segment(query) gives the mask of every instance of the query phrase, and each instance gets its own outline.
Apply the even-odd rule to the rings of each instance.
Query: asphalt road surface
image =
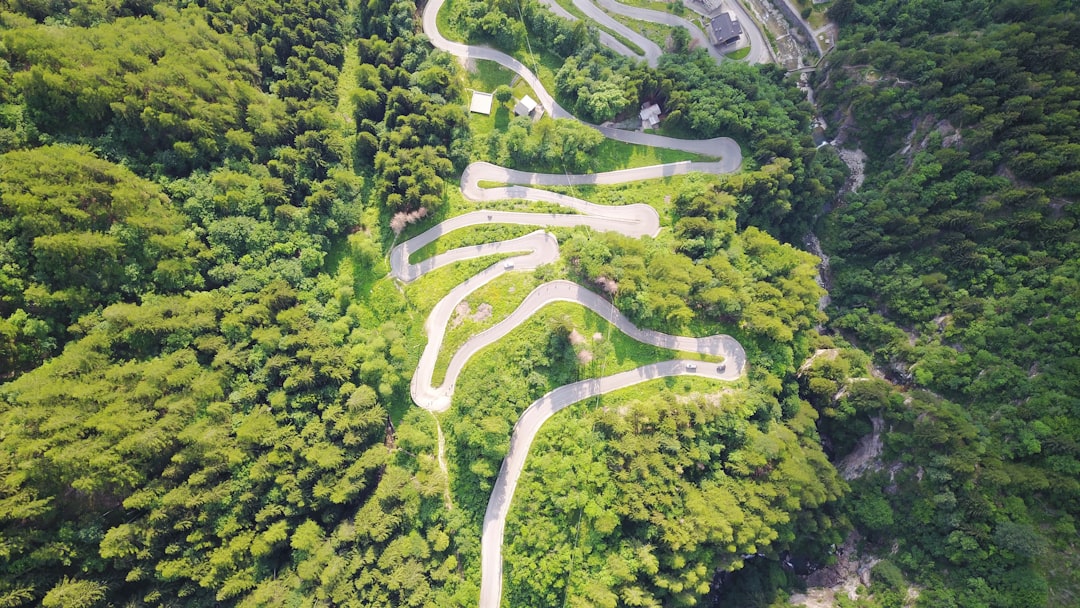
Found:
[[[634,51],[606,31],[600,30],[598,33],[600,43],[610,48],[619,54],[635,60],[648,59]],[[562,7],[556,0],[541,0],[555,15],[572,22],[579,21],[578,17]]]
[[[682,17],[665,12],[622,4],[613,0],[596,0],[597,4],[604,9],[620,15],[643,21],[684,28],[699,47],[704,48],[718,62],[725,61],[725,57],[710,41],[704,32],[693,23]],[[583,2],[591,4],[590,0],[576,0],[576,2]]]

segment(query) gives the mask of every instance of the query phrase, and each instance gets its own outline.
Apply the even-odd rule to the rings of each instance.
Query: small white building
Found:
[[[523,98],[518,101],[514,108],[515,114],[519,116],[531,116],[538,106],[538,103],[526,94]]]
[[[659,117],[662,112],[661,107],[654,103],[647,103],[642,106],[642,109],[639,114],[644,128],[655,128],[659,125],[660,121]]]
[[[473,90],[470,105],[470,112],[473,112],[485,115],[490,115],[493,103],[493,93],[486,93]]]

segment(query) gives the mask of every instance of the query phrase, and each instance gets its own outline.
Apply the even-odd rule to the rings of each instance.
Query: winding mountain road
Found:
[[[693,23],[682,17],[666,12],[631,6],[612,0],[595,0],[600,8],[623,16],[643,21],[661,24],[673,27],[678,27],[686,29],[692,39],[699,47],[704,48],[715,61],[720,62],[725,61],[725,57],[711,42],[703,31]],[[579,2],[592,5],[592,0],[575,0],[575,6]],[[598,11],[603,15],[603,11]]]
[[[616,38],[605,30],[598,30],[598,36],[601,44],[608,47],[617,53],[626,57],[637,60],[645,59],[647,62],[649,57],[644,57],[624,44],[623,42]],[[555,0],[541,0],[549,9],[555,15],[572,22],[578,21],[579,18],[564,8]],[[648,63],[653,66],[656,64]]]
[[[590,0],[573,0],[574,6],[589,18],[598,24],[609,29],[631,41],[644,51],[644,58],[649,66],[655,68],[663,51],[656,43],[624,24],[616,20]],[[635,57],[641,57],[635,53]]]
[[[450,359],[442,386],[433,386],[434,368],[454,309],[469,295],[505,272],[526,271],[559,259],[558,241],[543,229],[515,239],[455,249],[412,265],[408,255],[447,233],[468,226],[496,223],[544,226],[589,226],[597,230],[618,232],[631,236],[655,236],[660,230],[659,215],[650,205],[601,206],[578,198],[535,188],[529,186],[600,185],[666,177],[696,171],[726,174],[740,169],[742,159],[738,144],[729,138],[693,141],[593,125],[607,137],[621,141],[694,152],[719,157],[720,161],[703,163],[682,162],[587,175],[542,174],[514,170],[487,163],[472,163],[463,173],[460,184],[464,198],[477,202],[518,199],[553,203],[574,210],[577,214],[478,211],[451,218],[393,248],[390,256],[391,276],[407,283],[450,263],[500,253],[517,254],[466,279],[436,304],[424,324],[428,340],[411,382],[411,397],[420,406],[435,413],[450,407],[456,381],[467,362],[479,351],[503,338],[549,303],[567,301],[585,306],[637,341],[673,350],[700,353],[723,358],[723,365],[677,360],[655,363],[605,377],[578,382],[555,389],[526,408],[514,427],[508,452],[502,464],[482,523],[480,608],[498,608],[501,602],[503,573],[502,546],[507,514],[532,441],[545,421],[561,409],[588,398],[657,378],[688,374],[730,381],[743,375],[747,358],[741,345],[728,335],[697,338],[671,335],[637,327],[604,298],[578,284],[561,280],[540,284],[508,317],[468,339]],[[446,40],[436,29],[436,15],[445,0],[430,0],[423,13],[424,29],[436,47],[463,58],[488,59],[515,71],[530,84],[551,116],[573,118],[557,104],[530,69],[508,55],[489,48],[468,46]],[[492,188],[480,188],[480,181],[508,184]],[[439,463],[445,467],[440,427]]]
[[[636,31],[611,17],[605,11],[638,20],[686,29],[697,46],[705,49],[716,62],[730,60],[712,44],[706,32],[689,20],[667,12],[627,5],[614,0],[595,0],[573,0],[574,6],[590,19],[629,40],[645,51],[644,56],[634,51],[606,31],[599,30],[600,42],[623,56],[638,60],[644,59],[650,67],[656,67],[663,50],[656,44]],[[753,64],[769,63],[773,60],[764,36],[756,23],[736,0],[731,0],[732,9],[743,26],[744,33],[749,39],[751,50],[743,61]],[[565,9],[555,0],[541,0],[554,14],[571,21],[577,21],[578,17]],[[716,10],[710,13],[688,1],[687,6],[704,17],[710,18],[722,11]]]
[[[731,381],[739,375],[720,371],[716,365],[700,364],[691,372],[689,366],[701,362],[673,360],[643,366],[624,372],[597,379],[584,380],[557,388],[530,405],[515,424],[508,452],[500,469],[485,515],[483,525],[481,555],[482,576],[479,607],[484,608],[498,608],[502,594],[503,571],[502,548],[506,520],[513,495],[523,469],[528,450],[543,423],[563,408],[589,398],[658,378],[680,375],[693,375]],[[727,369],[735,367],[729,362]]]
[[[531,173],[503,168],[489,163],[473,163],[462,176],[462,192],[468,200],[485,201],[513,198],[556,203],[575,210],[578,214],[478,211],[451,218],[393,248],[390,258],[392,276],[407,283],[450,263],[500,253],[520,254],[486,268],[459,285],[435,305],[424,325],[428,340],[411,382],[411,396],[419,406],[437,413],[450,407],[456,381],[467,362],[482,349],[497,342],[548,304],[565,300],[585,306],[637,341],[664,348],[723,357],[724,366],[679,360],[656,363],[597,379],[583,381],[558,388],[530,405],[515,425],[508,452],[495,483],[484,520],[481,542],[481,608],[498,608],[502,593],[502,547],[507,513],[531,443],[545,421],[560,410],[584,399],[659,377],[689,374],[731,381],[741,376],[747,359],[741,345],[730,336],[720,335],[698,338],[671,335],[637,327],[603,297],[571,281],[550,281],[535,288],[507,318],[468,339],[449,361],[442,386],[433,386],[434,368],[454,309],[469,295],[505,272],[530,270],[559,258],[558,242],[551,234],[540,230],[515,239],[455,249],[414,264],[409,263],[409,253],[454,230],[475,224],[502,223],[548,226],[586,225],[595,229],[615,231],[632,236],[656,235],[659,231],[659,215],[649,205],[602,206],[577,198],[519,185],[480,189],[481,180],[510,184],[555,185],[610,184],[675,175],[692,171],[727,172],[726,164],[684,162],[588,175],[566,175]],[[445,462],[440,446],[439,462]]]
[[[556,118],[571,118],[577,120],[572,114],[560,106],[546,89],[534,72],[517,60],[507,54],[489,47],[468,45],[448,40],[437,29],[437,15],[446,0],[429,0],[422,14],[423,31],[436,48],[466,60],[476,59],[493,61],[516,73],[531,87],[547,113]],[[727,137],[698,140],[680,139],[636,131],[630,131],[607,126],[584,123],[596,129],[607,138],[627,143],[678,150],[720,158],[733,171],[738,169],[742,161],[741,150],[737,142]]]

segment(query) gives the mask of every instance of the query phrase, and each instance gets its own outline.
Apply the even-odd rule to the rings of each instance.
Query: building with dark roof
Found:
[[[736,42],[742,34],[741,24],[729,12],[722,12],[713,19],[710,23],[709,32],[714,42],[718,46],[724,46]]]

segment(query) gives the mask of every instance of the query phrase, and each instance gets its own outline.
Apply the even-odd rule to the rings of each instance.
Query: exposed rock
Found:
[[[822,358],[830,360],[834,360],[840,353],[840,349],[836,348],[831,348],[829,349],[818,349],[799,367],[799,375],[801,375],[809,369],[818,358]]]
[[[880,470],[883,466],[880,459],[883,447],[882,433],[884,429],[884,420],[881,415],[871,417],[873,432],[859,439],[855,449],[842,460],[837,467],[842,477],[849,481],[858,477],[868,471]]]
[[[451,328],[455,328],[461,325],[464,320],[471,312],[471,308],[468,302],[463,299],[455,308],[449,324]]]
[[[491,317],[493,310],[492,306],[487,303],[482,303],[473,314],[471,308],[467,301],[461,301],[455,308],[449,324],[451,328],[455,328],[461,325],[464,321],[481,322]]]
[[[481,322],[487,319],[492,315],[493,307],[487,303],[482,303],[474,314],[469,318],[475,322]]]
[[[818,238],[813,232],[809,232],[804,240],[808,250],[815,255],[821,260],[817,267],[817,273],[815,277],[815,282],[826,291],[819,299],[818,310],[823,311],[831,302],[831,298],[828,292],[831,286],[831,276],[830,259],[828,255],[824,253]]]
[[[841,160],[849,167],[850,174],[840,192],[841,198],[844,194],[857,192],[865,180],[865,166],[867,159],[866,155],[860,148],[852,149],[841,148],[837,147],[836,151]]]
[[[856,533],[852,533],[836,553],[838,559],[836,564],[816,571],[804,578],[807,585],[807,593],[794,595],[790,599],[790,604],[814,608],[826,608],[835,606],[837,597],[842,595],[853,600],[857,597],[856,589],[861,585],[868,586],[871,568],[881,560],[871,555],[860,555],[856,549],[861,537]]]

